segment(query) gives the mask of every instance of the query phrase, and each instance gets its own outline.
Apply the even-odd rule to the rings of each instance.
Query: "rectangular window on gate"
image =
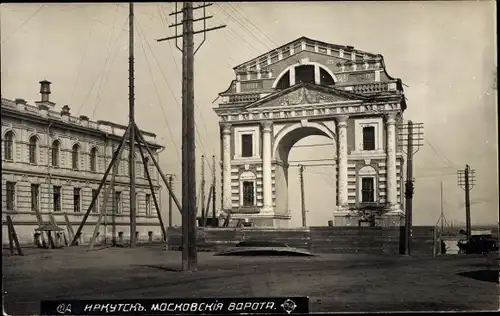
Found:
[[[363,150],[369,151],[374,150],[375,150],[375,127],[373,126],[365,126],[367,127],[363,127]]]
[[[253,155],[253,135],[251,134],[243,134],[242,136],[241,134],[241,139],[242,143],[241,144],[242,148],[241,149],[241,153],[242,157],[252,157]]]
[[[39,211],[39,203],[40,195],[39,184],[31,184],[31,205],[32,211],[36,211],[35,210]]]
[[[81,197],[80,192],[81,194],[81,189],[79,188],[74,188],[73,201],[74,199],[74,212],[77,213],[81,212]]]
[[[375,179],[372,177],[364,177],[366,178],[362,178],[362,182],[361,184],[362,186],[361,191],[362,195],[361,198],[361,202],[366,203],[375,202],[374,185]]]
[[[53,212],[61,212],[61,186],[54,186],[53,189]]]
[[[95,202],[92,208],[92,212],[94,213],[98,213],[99,207],[99,201],[97,191],[99,190],[95,189],[92,189],[92,197],[93,199],[96,198]]]
[[[15,207],[15,195],[16,197],[15,191],[15,187],[16,183],[14,182],[7,182],[6,185],[6,209],[9,211],[13,211]]]
[[[243,206],[254,206],[254,182],[252,181],[244,181],[243,184]]]

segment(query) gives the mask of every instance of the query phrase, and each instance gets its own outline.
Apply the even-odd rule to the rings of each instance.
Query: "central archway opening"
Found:
[[[286,214],[291,216],[289,227],[301,227],[303,223],[300,166],[304,166],[302,177],[304,184],[304,198],[306,213],[306,226],[327,226],[329,220],[333,220],[333,213],[336,207],[336,149],[335,136],[331,129],[319,124],[312,126],[300,126],[290,127],[277,135],[275,147],[275,157],[276,161],[275,168],[275,209],[276,213]]]

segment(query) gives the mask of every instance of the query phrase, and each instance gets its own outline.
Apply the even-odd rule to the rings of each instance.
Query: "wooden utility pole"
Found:
[[[173,212],[172,204],[173,200],[172,198],[172,194],[169,194],[169,200],[168,204],[169,214],[169,227],[172,227],[172,210]],[[168,180],[171,188],[173,188],[173,176],[171,175],[169,175],[169,179]]]
[[[443,234],[444,230],[444,207],[443,202],[444,204],[443,197],[443,182],[441,181],[440,183],[440,187],[441,207],[440,222],[441,220],[441,234]]]
[[[200,200],[201,208],[201,223],[205,224],[205,219],[207,216],[206,212],[209,209],[205,210],[205,157],[203,154],[201,157],[201,196]]]
[[[129,135],[129,165],[130,191],[130,248],[136,248],[136,191],[135,184],[136,180],[135,163],[135,143],[136,139],[135,134],[135,128],[131,128]],[[134,11],[133,2],[130,2],[129,7],[129,125],[134,126],[135,124],[135,109],[134,82]]]
[[[303,174],[305,167],[302,165],[300,165],[299,174],[300,181],[301,199],[301,203],[302,221],[302,225],[303,227],[307,227],[307,218],[306,213],[305,198],[304,179]]]
[[[465,199],[466,219],[466,230],[467,238],[470,239],[471,235],[471,227],[470,206],[470,182],[469,184],[470,169],[469,165],[467,165],[464,171],[465,175]]]
[[[419,149],[422,145],[423,137],[423,132],[420,131],[423,127],[423,123],[415,123],[409,120],[407,124],[403,124],[399,127],[401,134],[400,141],[402,142],[402,146],[406,145],[407,162],[407,171],[405,187],[405,254],[411,255],[412,239],[412,214],[413,216],[412,204],[414,192],[413,165],[413,156]]]
[[[182,96],[182,190],[183,194],[182,199],[182,236],[183,244],[182,265],[183,271],[197,271],[196,228],[197,207],[196,198],[196,183],[195,134],[194,109],[194,86],[193,82],[194,70],[194,56],[205,40],[207,31],[221,28],[226,26],[222,26],[206,29],[206,20],[212,17],[206,17],[205,8],[213,4],[204,4],[193,8],[193,2],[183,2],[183,11],[178,11],[176,2],[176,11],[168,15],[175,16],[175,23],[169,26],[175,28],[175,36],[165,38],[156,40],[159,42],[172,39],[176,39],[176,46],[182,53],[182,67],[183,71]],[[204,39],[195,51],[194,49],[193,35],[198,33],[203,33]],[[203,18],[193,20],[193,10],[203,8],[204,14]],[[204,28],[200,31],[193,31],[193,21],[204,21]],[[182,35],[177,35],[177,26],[182,25],[183,29]],[[177,39],[182,37],[183,41],[182,49],[177,44]],[[181,23],[177,23],[177,16],[182,13],[183,18]]]
[[[470,168],[467,164],[464,170],[458,170],[458,183],[462,188],[465,192],[465,200],[466,222],[466,233],[468,241],[471,237],[471,226],[470,203],[470,192],[475,184],[475,170]]]
[[[215,227],[216,213],[216,166],[215,155],[213,155],[212,158],[212,205],[212,226]]]
[[[407,176],[405,190],[405,208],[406,212],[405,221],[405,237],[407,254],[410,255],[411,254],[412,238],[412,202],[414,186],[413,181],[413,162],[412,158],[413,146],[413,125],[410,120],[408,123],[407,164]]]

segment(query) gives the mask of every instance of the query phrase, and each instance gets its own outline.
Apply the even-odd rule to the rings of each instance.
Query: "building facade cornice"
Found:
[[[33,112],[24,110],[24,111],[15,108],[16,104],[12,101],[7,99],[2,99],[1,113],[2,117],[9,117],[24,120],[43,125],[49,125],[63,129],[73,131],[79,133],[101,137],[107,137],[114,140],[120,140],[126,128],[126,126],[110,122],[102,121],[93,122],[83,119],[85,121],[89,123],[89,127],[83,125],[79,125],[79,123],[82,118],[70,117],[71,119],[66,122],[51,115],[44,117],[34,112],[35,108],[33,106]],[[115,127],[123,131],[122,134],[116,134],[112,132],[106,132],[99,128],[99,122],[107,123],[102,125],[112,128]],[[154,142],[148,141],[148,146],[157,150],[164,147]],[[141,131],[145,134],[144,136],[154,137],[152,133]],[[8,102],[14,103],[14,105],[8,104]]]
[[[398,112],[402,110],[400,102],[377,102],[369,103],[358,101],[348,101],[341,104],[336,103],[324,104],[309,104],[293,106],[267,108],[267,107],[248,109],[247,113],[241,113],[241,108],[232,110],[225,108],[216,109],[216,113],[221,117],[221,123],[240,123],[259,122],[267,119],[275,121],[286,121],[295,120],[303,118],[323,119],[340,115],[359,116],[385,114],[392,112]]]

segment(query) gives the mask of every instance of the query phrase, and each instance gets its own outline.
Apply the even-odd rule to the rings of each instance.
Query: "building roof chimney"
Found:
[[[41,107],[40,106],[48,108],[53,108],[55,104],[54,102],[49,101],[49,95],[51,94],[50,85],[52,83],[46,80],[43,80],[38,83],[40,83],[40,87],[41,101],[34,102],[38,105],[39,109]]]
[[[49,101],[49,95],[51,94],[50,87],[51,82],[47,81],[48,80],[39,81],[40,85],[41,101]]]

